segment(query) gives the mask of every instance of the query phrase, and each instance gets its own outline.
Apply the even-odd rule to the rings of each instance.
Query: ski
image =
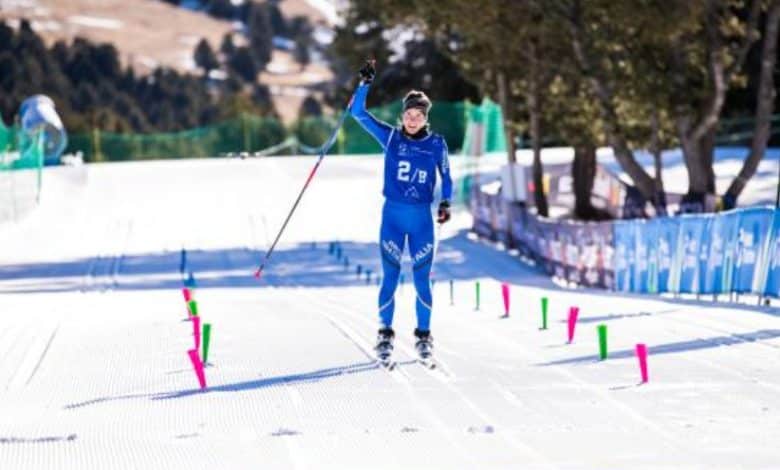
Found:
[[[382,360],[384,359],[377,359],[377,364],[384,369],[389,371],[393,371],[395,368],[397,364],[397,362],[388,358],[389,359]]]
[[[423,359],[421,358],[417,360],[419,364],[428,369],[431,370],[435,369],[437,366],[437,364],[433,358],[427,358]]]

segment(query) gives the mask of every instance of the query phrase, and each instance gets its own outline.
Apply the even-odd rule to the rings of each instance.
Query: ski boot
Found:
[[[385,327],[378,330],[377,340],[375,348],[378,362],[385,367],[391,368],[395,365],[391,358],[393,348],[394,332],[392,328],[388,327]]]
[[[415,346],[419,358],[419,362],[429,368],[435,368],[435,363],[433,360],[433,338],[430,331],[423,331],[415,328],[414,334],[417,339]]]

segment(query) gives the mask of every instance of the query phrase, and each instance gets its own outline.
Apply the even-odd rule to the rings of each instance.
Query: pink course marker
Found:
[[[647,383],[649,380],[648,374],[647,359],[647,348],[645,344],[640,343],[636,345],[636,354],[639,360],[642,383]]]
[[[182,288],[182,292],[187,310],[187,319],[192,316],[192,313],[189,306],[189,302],[190,302],[192,298],[191,292],[187,287],[183,287],[185,288]]]
[[[193,328],[193,333],[195,345],[195,349],[199,351],[200,345],[200,317],[198,316],[191,317]]]
[[[198,350],[197,349],[193,350],[188,350],[188,354],[192,363],[194,369],[197,376],[200,387],[202,389],[206,388],[205,372],[204,371],[203,364],[198,355]]]
[[[579,307],[573,306],[569,308],[569,313],[567,321],[568,331],[568,341],[570,344],[573,340],[579,311]]]
[[[507,283],[502,283],[501,286],[502,290],[502,294],[504,306],[505,313],[504,316],[507,317],[509,316],[510,301],[510,297],[509,286]]]

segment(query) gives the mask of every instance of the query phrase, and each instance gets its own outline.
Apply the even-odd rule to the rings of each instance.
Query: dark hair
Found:
[[[403,112],[411,108],[418,108],[423,114],[427,116],[432,104],[429,98],[425,94],[424,92],[416,90],[410,90],[403,99]]]

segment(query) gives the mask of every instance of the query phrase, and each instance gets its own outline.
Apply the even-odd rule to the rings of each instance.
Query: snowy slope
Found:
[[[301,157],[245,161],[209,160],[90,165],[86,188],[58,184],[53,174],[45,175],[42,207],[22,223],[0,230],[0,469],[184,468],[191,469],[308,468],[777,468],[780,455],[776,442],[780,427],[780,321],[775,310],[610,295],[600,291],[563,291],[503,252],[467,236],[468,215],[459,213],[444,229],[437,263],[433,328],[441,370],[431,372],[412,362],[413,291],[408,283],[399,291],[396,311],[399,367],[391,373],[372,364],[377,287],[355,277],[355,262],[376,271],[382,160],[375,158],[326,158],[259,284],[250,274],[276,231],[315,160]],[[213,327],[207,392],[199,391],[186,354],[193,341],[181,296],[180,253],[183,248],[197,283],[201,317]],[[633,347],[639,341],[650,346],[650,384],[641,385]],[[565,312],[571,304],[582,308],[575,342],[566,345]],[[610,360],[597,361],[596,324],[609,325]],[[503,320],[499,282],[512,282],[511,317]],[[340,240],[351,263],[348,271],[327,250],[331,240]],[[550,328],[540,331],[539,298],[550,297]],[[481,281],[481,309],[475,310],[475,281]],[[454,280],[454,305],[450,305],[448,280]]]

